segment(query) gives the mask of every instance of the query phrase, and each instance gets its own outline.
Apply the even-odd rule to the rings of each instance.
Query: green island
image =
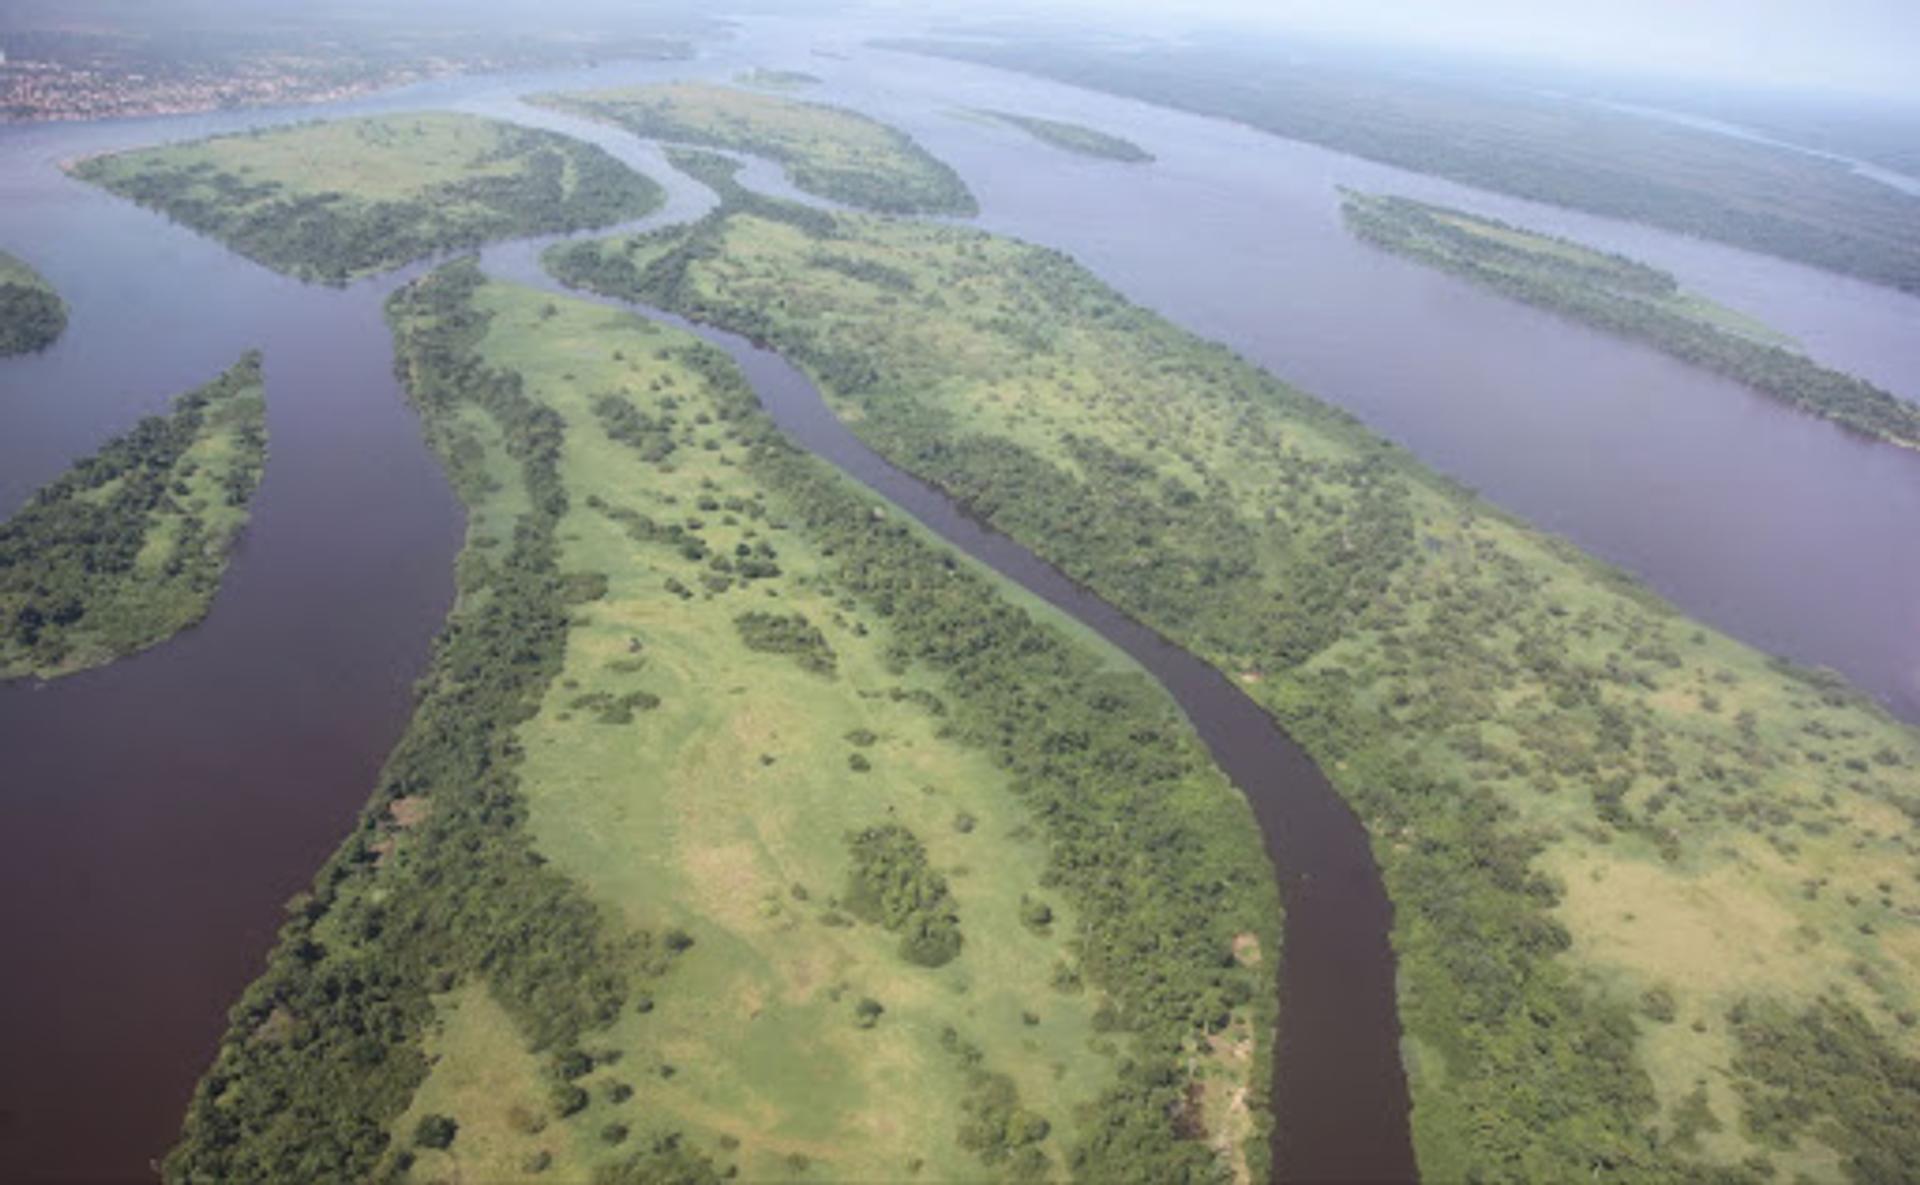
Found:
[[[64,332],[67,322],[67,310],[64,302],[45,278],[23,261],[9,253],[0,250],[0,357],[39,351],[52,344]]]
[[[241,998],[162,1173],[169,1182],[295,1180],[680,1182],[999,1179],[1264,1180],[1280,907],[1252,816],[1161,690],[1116,652],[934,540],[898,511],[783,440],[728,357],[689,335],[595,304],[490,280],[461,260],[399,290],[387,305],[407,392],[470,515],[453,608],[409,724],[357,826],[289,912],[266,971]]]
[[[1427,70],[1267,44],[1230,45],[1215,41],[1122,47],[1093,39],[1024,37],[1006,40],[932,38],[882,40],[876,45],[1014,70],[1207,116],[1234,120],[1273,134],[1490,190],[1643,223],[1852,275],[1909,292],[1920,292],[1920,198],[1805,153],[1640,116],[1484,76],[1484,66],[1440,60]]]
[[[1793,348],[1794,343],[1751,318],[1682,289],[1672,275],[1639,262],[1479,216],[1402,197],[1344,191],[1342,210],[1347,227],[1363,240],[1601,329],[1649,343],[1684,361],[1703,366],[1807,412],[1827,418],[1855,432],[1911,448],[1920,448],[1920,407],[1853,376],[1822,367]]]
[[[1144,163],[1154,161],[1154,156],[1130,140],[1079,124],[989,109],[979,109],[979,114],[1024,131],[1036,139],[1053,147],[1080,155],[1129,163]]]
[[[822,79],[810,73],[793,70],[756,67],[735,76],[735,81],[742,85],[780,91],[797,90],[821,84]]]
[[[211,607],[235,539],[248,520],[249,502],[261,476],[266,448],[264,395],[258,354],[248,354],[212,382],[177,399],[167,414],[148,417],[42,489],[0,528],[0,680],[24,677],[48,679],[100,665],[159,643],[201,620]]]
[[[569,283],[683,313],[769,344],[806,369],[850,427],[892,461],[932,481],[1105,597],[1234,676],[1306,746],[1367,824],[1393,901],[1416,1155],[1427,1180],[1895,1181],[1920,1161],[1920,978],[1920,737],[1831,674],[1794,668],[1689,620],[1635,581],[1497,510],[1334,410],[1132,304],[1059,253],[964,228],[803,210],[765,200],[724,206],[695,226],[553,247],[547,266]]]
[[[600,148],[557,134],[464,114],[420,113],[312,123],[89,158],[71,166],[72,174],[167,215],[261,264],[301,279],[342,283],[431,255],[499,239],[606,226],[645,215],[665,200],[657,184],[623,166]]]
[[[602,91],[532,96],[528,102],[614,124],[640,136],[765,156],[779,162],[796,188],[820,197],[884,213],[970,215],[978,211],[975,200],[959,176],[903,132],[848,109],[700,83],[679,83]]]

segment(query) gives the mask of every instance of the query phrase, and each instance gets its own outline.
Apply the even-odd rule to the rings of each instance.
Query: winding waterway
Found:
[[[1657,355],[1362,247],[1339,229],[1335,185],[1394,190],[1528,223],[1639,256],[1797,336],[1820,361],[1920,396],[1920,301],[1712,244],[1482,193],[1208,120],[995,71],[859,49],[862,33],[757,20],[697,62],[440,82],[328,108],[0,129],[0,244],[40,266],[71,303],[69,334],[44,356],[0,361],[0,515],[76,458],[257,345],[266,351],[271,456],[248,534],[206,624],[149,653],[47,686],[0,685],[0,944],[0,1179],[130,1179],[166,1146],[233,999],[261,965],[283,900],[301,888],[344,832],[409,711],[411,686],[449,601],[462,517],[396,388],[380,305],[401,275],[333,291],[276,277],[202,238],[63,176],[56,162],[87,153],[328,115],[450,106],[562,126],[511,101],[526,91],[691,76],[722,79],[751,64],[822,74],[821,95],[903,125],[959,170],[982,200],[981,225],[1070,251],[1130,296],[1342,406],[1507,507],[1638,573],[1688,611],[1760,646],[1840,669],[1909,719],[1920,719],[1920,465]],[[738,357],[782,427],[970,552],[1096,628],[1166,683],[1254,805],[1281,869],[1290,912],[1283,985],[1282,1156],[1302,1176],[1407,1164],[1386,935],[1389,914],[1356,823],[1267,719],[1220,676],[1100,603],[859,446],[782,361],[703,329]],[[959,106],[1007,107],[1124,132],[1160,157],[1143,168],[1046,151],[1010,130],[953,117]],[[565,122],[668,184],[672,202],[653,222],[696,216],[712,199],[620,133]],[[486,254],[495,273],[536,280],[532,243]]]

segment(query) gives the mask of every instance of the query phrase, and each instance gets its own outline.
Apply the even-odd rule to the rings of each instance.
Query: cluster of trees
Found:
[[[765,156],[782,163],[795,187],[824,198],[887,214],[976,214],[977,202],[957,173],[905,133],[845,108],[740,92],[720,92],[718,97],[697,86],[597,95],[542,95],[536,101],[563,110],[580,113],[624,128],[639,136]]]
[[[1920,1160],[1920,1126],[1914,1122],[1920,1102],[1920,1061],[1896,1048],[1849,1003],[1825,997],[1798,1013],[1775,1001],[1759,999],[1742,1002],[1729,1017],[1740,1050],[1735,1061],[1736,1083],[1746,1103],[1749,1128],[1768,1143],[1787,1148],[1796,1136],[1811,1129],[1843,1156],[1849,1178],[1864,1185],[1891,1185],[1910,1180]],[[1884,1084],[1881,1090],[1864,1091],[1857,1087],[1864,1074]]]
[[[1460,226],[1454,219],[1467,219],[1493,231],[1515,232],[1517,228],[1402,198],[1347,194],[1342,207],[1348,226],[1367,241],[1613,333],[1644,341],[1691,364],[1703,366],[1770,396],[1829,419],[1855,432],[1920,448],[1920,407],[1858,378],[1822,367],[1799,353],[1724,329],[1661,300],[1679,294],[1672,275],[1617,256],[1601,256],[1576,247],[1579,259],[1553,248],[1573,245],[1546,239],[1537,251]]]
[[[837,668],[837,656],[823,633],[803,613],[779,614],[755,610],[735,616],[734,624],[744,644],[752,650],[789,655],[805,670],[828,677],[833,676]]]
[[[0,252],[0,357],[38,351],[52,344],[65,330],[67,319],[66,305],[46,281],[21,261],[4,252]]]
[[[1271,49],[1202,45],[1120,49],[1092,43],[970,40],[896,40],[882,45],[1035,73],[1077,85],[1240,122],[1282,136],[1495,191],[1648,224],[1858,276],[1907,291],[1920,291],[1920,200],[1807,154],[1614,111],[1574,98],[1542,95],[1525,86],[1478,85],[1377,65],[1327,59],[1278,60]]]
[[[852,916],[901,935],[900,955],[908,961],[927,967],[943,966],[959,954],[963,941],[955,902],[944,877],[929,866],[923,844],[907,827],[891,823],[870,827],[846,837],[850,858],[848,881],[841,903]]]
[[[506,237],[573,231],[640,217],[660,204],[662,192],[655,182],[626,168],[600,148],[550,132],[497,123],[494,148],[474,162],[477,167],[513,162],[517,168],[421,186],[420,193],[404,200],[364,198],[349,192],[305,190],[270,180],[247,183],[202,161],[187,165],[162,148],[122,157],[95,157],[75,166],[75,174],[210,236],[268,267],[302,278],[337,283],[417,259]]]
[[[67,672],[161,642],[206,615],[227,564],[228,550],[265,464],[266,436],[259,354],[251,352],[211,383],[178,398],[168,414],[147,417],[41,490],[0,529],[0,677]],[[218,438],[227,446],[202,452],[217,459],[203,468],[193,450]]]
[[[617,927],[572,883],[537,854],[526,831],[514,727],[534,713],[560,668],[568,618],[567,580],[559,568],[556,526],[569,504],[557,465],[567,426],[556,413],[524,396],[518,376],[485,368],[471,351],[486,325],[469,298],[482,277],[467,260],[397,292],[388,305],[407,391],[464,496],[488,497],[478,458],[459,448],[458,418],[471,408],[495,422],[526,497],[509,541],[465,586],[418,688],[415,714],[354,831],[295,902],[265,971],[235,1005],[215,1062],[194,1093],[180,1141],[162,1166],[168,1181],[361,1180],[379,1177],[401,1164],[388,1132],[428,1070],[421,1045],[435,993],[479,976],[535,1048],[550,1051],[556,1089],[572,1084],[582,1036],[607,1022],[686,944]],[[671,1165],[688,1180],[716,1179],[703,1158],[664,1136],[634,1154],[635,1173]],[[425,804],[412,825],[399,828],[389,808],[401,797]]]

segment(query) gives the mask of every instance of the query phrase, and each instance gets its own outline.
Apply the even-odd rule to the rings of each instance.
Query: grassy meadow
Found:
[[[219,588],[231,547],[250,516],[248,505],[266,460],[265,407],[258,354],[250,354],[209,384],[178,398],[169,414],[147,418],[40,491],[0,528],[0,660],[0,679],[31,677],[47,679],[98,666],[164,641],[205,617]]]
[[[896,214],[973,214],[977,206],[959,176],[902,132],[849,109],[702,83],[677,83],[610,90],[533,96],[531,102],[615,124],[640,136],[766,156],[783,164],[793,185],[806,192],[855,206]]]
[[[76,176],[166,214],[264,265],[304,279],[339,283],[447,250],[506,238],[603,226],[644,215],[663,201],[659,187],[596,147],[555,134],[457,113],[410,113],[267,129],[85,159],[71,167]]]
[[[943,485],[1063,569],[1236,676],[1306,745],[1368,823],[1394,901],[1417,1155],[1430,1179],[1871,1180],[1920,1154],[1911,1125],[1920,1087],[1920,738],[1831,675],[1794,669],[1689,620],[1626,577],[1479,501],[1335,411],[1133,306],[1057,253],[970,230],[859,218],[782,217],[760,205],[687,230],[555,249],[548,264],[571,283],[651,300],[768,342],[808,369],[853,428],[895,462]]]

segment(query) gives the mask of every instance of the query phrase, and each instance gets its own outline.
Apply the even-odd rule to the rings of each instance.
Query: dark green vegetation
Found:
[[[644,215],[663,200],[658,185],[624,167],[598,147],[555,134],[457,113],[385,116],[249,132],[183,144],[90,158],[72,167],[74,175],[153,208],[269,267],[301,278],[339,283],[430,255],[503,238],[603,226]]]
[[[1911,292],[1920,292],[1920,199],[1858,176],[1836,162],[1568,99],[1332,59],[1285,57],[1271,48],[1196,45],[1125,49],[1030,41],[903,41],[888,46],[1009,68],[1203,114],[1234,119],[1268,132],[1501,192],[1649,224],[1858,276]]]
[[[409,726],[355,832],[295,903],[266,973],[245,994],[165,1170],[169,1180],[343,1180],[548,1172],[562,1179],[706,1182],[735,1165],[758,1177],[1068,1175],[1087,1180],[1206,1180],[1261,1163],[1275,963],[1238,957],[1250,945],[1278,949],[1275,888],[1247,812],[1153,684],[1031,610],[779,435],[725,357],[685,336],[577,302],[487,282],[464,261],[406,287],[389,304],[408,391],[471,514],[457,600]],[[665,573],[687,588],[773,552],[781,573],[683,595],[662,589]],[[638,679],[659,705],[615,729],[592,716]],[[833,676],[794,669],[785,652],[832,630]],[[672,417],[670,453],[605,405],[629,400],[652,425]],[[1021,922],[1018,902],[1042,891],[1053,904],[1046,927]],[[958,803],[980,827],[948,827]]]
[[[994,110],[983,110],[981,114],[1023,130],[1042,142],[1063,150],[1090,157],[1133,163],[1151,162],[1155,157],[1131,141],[1078,124]]]
[[[790,655],[803,669],[829,676],[835,672],[836,657],[826,637],[801,613],[781,615],[751,610],[735,618],[734,622],[745,645],[754,650]]]
[[[1341,208],[1349,229],[1366,241],[1614,333],[1645,341],[1685,361],[1708,368],[1801,409],[1832,420],[1856,432],[1910,447],[1920,447],[1920,407],[1852,376],[1821,367],[1803,355],[1740,331],[1739,323],[1723,311],[1683,292],[1672,275],[1633,261],[1473,215],[1396,196],[1348,193]]]
[[[925,847],[908,829],[895,823],[868,828],[847,837],[851,866],[843,904],[851,915],[901,935],[900,953],[907,961],[931,967],[943,966],[958,955],[962,942],[959,919],[945,878],[929,867]]]
[[[900,214],[973,214],[978,207],[960,177],[904,133],[848,109],[696,83],[683,83],[608,91],[535,96],[531,102],[609,122],[641,136],[762,155],[782,163],[794,185],[810,194],[877,211]]]
[[[68,319],[65,304],[47,281],[24,262],[0,250],[0,357],[37,351],[52,344],[64,331]]]
[[[571,283],[672,308],[769,343],[809,370],[838,412],[880,453],[958,494],[973,510],[1114,602],[1236,676],[1314,755],[1367,823],[1394,902],[1417,1153],[1430,1180],[1763,1181],[1771,1176],[1872,1179],[1872,1166],[1901,1160],[1906,1138],[1878,1118],[1920,1109],[1910,1074],[1920,1005],[1919,739],[1833,677],[1795,670],[1692,623],[1628,578],[1504,516],[1336,412],[1134,306],[1056,253],[960,228],[774,210],[764,201],[723,210],[691,229],[554,248],[548,265]],[[1769,1006],[1796,1017],[1825,997],[1848,1001],[1861,1021],[1817,1061],[1826,1119],[1784,1128],[1754,1104],[1783,1071],[1745,1051],[1775,1038],[1740,1026]]]
[[[267,445],[259,355],[250,353],[212,382],[177,399],[169,413],[146,418],[45,488],[0,528],[0,679],[34,675],[45,679],[100,665],[163,641],[205,617],[216,594],[234,540],[248,519],[248,504],[260,478]]]

